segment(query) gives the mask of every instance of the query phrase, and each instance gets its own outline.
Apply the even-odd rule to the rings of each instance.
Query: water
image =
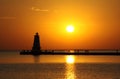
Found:
[[[120,64],[73,64],[75,65],[71,64],[54,64],[56,63],[48,64],[43,63],[41,64],[1,64],[0,67],[0,79],[120,79]]]
[[[102,62],[90,63],[91,62],[87,63],[80,60],[85,60],[84,57],[80,56],[76,56],[75,58],[77,59],[74,61],[80,61],[82,62],[77,62],[71,63],[66,61],[66,57],[68,56],[36,56],[38,57],[30,56],[20,56],[18,52],[0,52],[0,79],[120,79],[120,64],[119,62],[115,63],[111,62],[108,61],[108,63],[106,62],[100,63]],[[116,58],[116,59],[120,58],[120,57],[99,57],[99,59],[108,58],[108,59],[112,58]],[[87,59],[92,58],[90,57],[86,57]],[[89,60],[90,61],[93,59]]]

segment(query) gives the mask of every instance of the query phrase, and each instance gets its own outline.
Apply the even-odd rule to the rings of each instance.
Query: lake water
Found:
[[[24,56],[19,55],[19,52],[0,52],[0,79],[120,79],[120,64],[118,59],[120,58],[119,56],[115,57],[105,57],[105,56],[100,57],[86,56],[88,57],[80,56],[75,56],[74,58],[76,59],[74,63],[71,64],[67,62],[66,61],[67,56],[40,56],[35,57],[30,55],[26,56],[22,55]],[[109,61],[103,62],[104,58],[112,60],[111,62]],[[98,61],[97,61],[93,63],[93,60],[93,59],[98,58]],[[110,58],[117,58],[115,59],[113,63],[113,59]],[[91,61],[92,61],[92,64],[90,61],[88,64],[88,60]],[[116,62],[115,61],[115,60],[118,61]]]

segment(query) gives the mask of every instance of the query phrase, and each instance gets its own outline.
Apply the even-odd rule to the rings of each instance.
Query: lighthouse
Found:
[[[34,40],[33,44],[32,51],[40,51],[41,50],[40,45],[40,39],[39,41],[40,38],[38,33],[37,32],[34,36]]]

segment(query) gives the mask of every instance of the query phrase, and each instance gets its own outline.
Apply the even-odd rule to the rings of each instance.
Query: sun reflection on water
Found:
[[[74,64],[75,60],[74,56],[70,55],[71,56],[66,56],[66,75],[65,79],[76,79],[75,73],[75,69]]]
[[[72,64],[76,61],[75,60],[74,56],[70,55],[71,56],[66,56],[66,63],[71,64]]]

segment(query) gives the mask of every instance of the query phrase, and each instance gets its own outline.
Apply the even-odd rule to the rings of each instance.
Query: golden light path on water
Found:
[[[66,58],[66,63],[71,64],[73,64],[75,61],[75,56],[73,55],[67,55]],[[70,50],[69,53],[74,53],[74,50]]]
[[[64,75],[66,75],[65,79],[75,79],[76,78],[75,73],[75,69],[74,65],[75,61],[75,56],[71,55],[67,55],[69,56],[66,56],[66,74]]]
[[[74,56],[70,55],[71,56],[66,56],[66,63],[71,64],[73,64],[75,61]]]

